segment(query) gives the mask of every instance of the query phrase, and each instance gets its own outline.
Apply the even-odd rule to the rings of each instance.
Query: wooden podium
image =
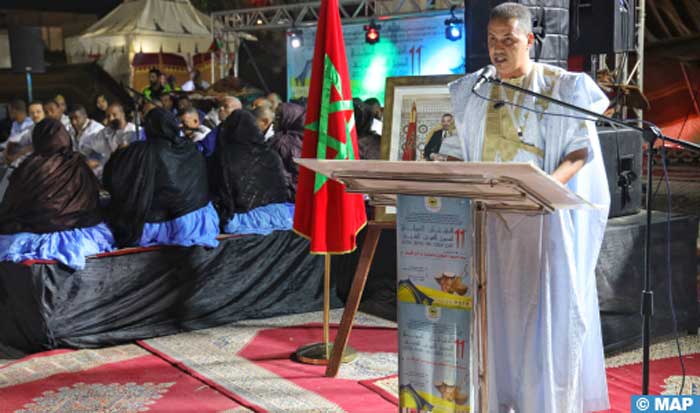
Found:
[[[306,159],[296,159],[300,165],[344,184],[349,192],[380,196],[386,201],[387,197],[402,195],[466,198],[472,202],[472,251],[474,282],[471,354],[473,362],[471,378],[472,394],[471,405],[474,412],[488,412],[487,326],[487,304],[486,231],[487,215],[492,211],[533,215],[548,214],[561,209],[596,208],[560,183],[530,163],[415,162],[397,161],[345,161]],[[325,376],[336,377],[339,368],[341,355],[347,344],[354,317],[357,311],[381,229],[393,225],[389,223],[370,223],[360,259]]]

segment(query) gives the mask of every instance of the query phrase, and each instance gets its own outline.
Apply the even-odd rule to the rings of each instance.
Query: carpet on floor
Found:
[[[246,321],[225,326],[142,341],[138,344],[162,357],[245,406],[259,412],[277,411],[310,413],[314,412],[395,413],[396,406],[360,382],[397,373],[397,332],[395,323],[361,313],[357,316],[349,343],[358,353],[358,357],[350,363],[342,365],[338,377],[334,379],[324,377],[325,366],[302,365],[292,359],[293,354],[300,346],[321,340],[322,324],[322,312]],[[335,336],[342,310],[331,310],[331,341]]]
[[[179,412],[218,413],[241,413],[249,410],[144,349],[132,344],[97,350],[58,350],[41,353],[11,362],[0,367],[0,413],[133,413],[150,412],[175,413]]]
[[[685,383],[681,382],[683,378],[675,340],[669,340],[661,342],[652,346],[650,354],[650,394],[659,395],[674,395],[679,393],[683,384],[683,395],[700,395],[700,335],[682,337],[680,341],[686,372]],[[641,349],[637,349],[606,358],[606,369],[611,407],[606,413],[626,413],[630,411],[631,396],[641,394],[642,362],[642,354]],[[362,381],[361,384],[397,406],[399,402],[399,396],[398,392],[399,384],[398,376],[394,375]]]

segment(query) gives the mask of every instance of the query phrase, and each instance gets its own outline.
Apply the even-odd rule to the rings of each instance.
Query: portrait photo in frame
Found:
[[[458,79],[464,75],[433,75],[431,76],[417,76],[389,77],[386,81],[381,149],[382,159],[396,161],[416,161],[431,160],[425,158],[426,152],[426,147],[433,138],[441,139],[446,135],[453,137],[452,141],[457,141],[454,120],[447,131],[443,132],[442,120],[445,115],[453,113],[447,84]],[[375,209],[375,219],[379,221],[395,221],[395,208],[377,205]],[[441,138],[436,138],[439,133]]]

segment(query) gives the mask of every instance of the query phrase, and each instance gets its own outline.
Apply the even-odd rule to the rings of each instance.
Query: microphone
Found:
[[[481,87],[483,83],[491,81],[495,79],[496,69],[494,65],[487,65],[482,71],[477,81],[473,87],[471,92],[474,92]]]
[[[503,101],[498,101],[493,105],[493,109],[499,109],[504,106],[505,106],[506,103]]]

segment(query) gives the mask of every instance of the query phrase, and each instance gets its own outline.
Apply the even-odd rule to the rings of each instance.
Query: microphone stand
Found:
[[[653,157],[656,151],[653,147],[658,140],[671,142],[680,146],[685,149],[693,151],[700,152],[700,145],[672,138],[662,134],[657,126],[648,126],[640,127],[626,123],[621,120],[609,117],[527,89],[513,85],[496,78],[491,77],[487,81],[555,104],[589,116],[596,120],[604,121],[610,124],[632,129],[641,132],[643,138],[647,143],[647,183],[645,203],[646,211],[646,224],[644,258],[644,286],[641,299],[643,358],[642,394],[647,395],[649,391],[649,364],[651,329],[651,319],[653,315],[653,292],[651,282],[651,251],[652,217],[651,213],[653,180],[652,172],[653,166]]]
[[[145,99],[145,95],[130,87],[122,84],[122,87],[131,95],[135,95],[136,97],[132,96],[132,100],[134,105],[134,122],[135,126],[136,140],[141,140],[140,131],[140,123],[141,125],[140,116],[140,112],[139,103]]]

